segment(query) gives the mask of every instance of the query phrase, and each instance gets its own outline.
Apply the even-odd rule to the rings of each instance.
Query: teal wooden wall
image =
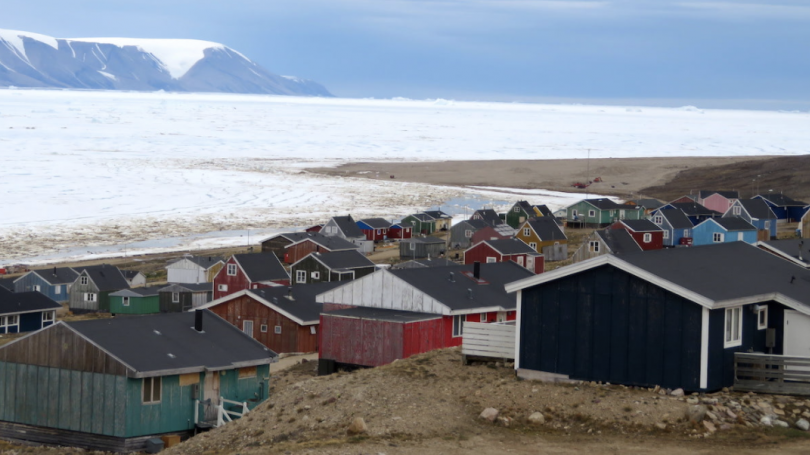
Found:
[[[122,304],[123,298],[122,296],[109,296],[110,302],[110,313],[115,314],[151,314],[160,312],[160,306],[159,295],[143,297],[130,297],[130,302],[129,306],[125,306]]]
[[[127,408],[125,394],[127,377],[66,370],[39,366],[0,362],[0,420],[25,424],[122,437],[125,436],[125,412]]]
[[[160,403],[146,404],[142,403],[142,387],[143,379],[127,379],[126,390],[127,407],[126,430],[126,436],[129,437],[189,430],[194,428],[194,401],[192,397],[192,385],[180,387],[179,375],[162,377],[162,393]],[[203,390],[203,380],[201,376],[200,381],[200,390]]]
[[[257,369],[256,377],[240,379],[238,377],[238,370],[233,370],[225,371],[225,374],[220,376],[220,395],[226,399],[240,402],[247,401],[250,409],[252,409],[263,401],[267,399],[268,395],[269,380],[263,378],[269,378],[269,365],[259,365]]]

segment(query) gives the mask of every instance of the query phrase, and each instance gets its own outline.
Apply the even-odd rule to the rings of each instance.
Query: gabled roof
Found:
[[[453,227],[465,225],[477,231],[478,230],[491,226],[491,225],[484,220],[478,219],[469,219],[467,220],[463,220],[458,223]]]
[[[647,219],[633,220],[629,220],[625,219],[619,221],[626,226],[631,230],[635,232],[657,232],[663,230],[658,226],[651,221]]]
[[[110,294],[110,296],[131,297],[142,297],[159,296],[159,290],[165,286],[151,286],[149,287],[140,287],[127,289],[115,292]]]
[[[185,256],[169,263],[167,266],[168,267],[181,261],[187,260],[196,264],[202,268],[207,270],[213,267],[219,263],[224,262],[224,258],[217,256]],[[286,234],[281,234],[282,236]],[[275,236],[270,238],[277,237]]]
[[[78,274],[86,273],[96,286],[100,292],[109,291],[115,291],[125,289],[129,289],[129,284],[121,272],[117,267],[107,264],[77,268]]]
[[[707,216],[718,217],[723,215],[713,210],[709,209],[702,205],[696,202],[681,202],[679,203],[670,203],[663,207],[668,206],[682,211],[688,216]]]
[[[404,221],[400,221],[391,225],[391,229],[402,228],[413,228],[413,224],[409,222]]]
[[[682,210],[674,208],[666,208],[655,211],[655,213],[664,217],[672,227],[674,229],[692,229],[693,224]]]
[[[774,300],[810,316],[810,271],[789,262],[744,242],[732,242],[705,246],[656,250],[622,256],[605,255],[508,284],[505,289],[512,292],[602,266],[611,265],[708,308],[713,309]]]
[[[309,233],[305,231],[299,232],[292,232],[277,234],[271,236],[264,239],[259,242],[264,243],[271,240],[278,238],[283,238],[293,243],[297,242],[306,237]]]
[[[637,200],[637,205],[642,207],[648,210],[654,210],[659,208],[665,204],[658,199],[646,198]]]
[[[346,216],[338,216],[332,217],[332,219],[338,227],[347,238],[354,238],[361,237],[365,238],[365,234],[360,229],[357,225],[355,220],[349,215]]]
[[[479,243],[485,243],[502,255],[527,254],[535,256],[539,254],[525,243],[522,240],[513,238],[513,239],[484,240]],[[476,245],[470,248],[473,248],[479,245]]]
[[[4,288],[0,288],[0,315],[7,314],[16,314],[61,309],[61,305],[40,292],[33,291],[16,293]]]
[[[610,199],[604,198],[597,198],[593,199],[585,199],[580,202],[585,202],[601,210],[627,210],[628,206],[621,204],[619,204],[614,201]]]
[[[212,312],[203,310],[203,332],[194,331],[195,312],[168,313],[74,322],[60,322],[76,332],[129,367],[133,372],[130,377],[160,376],[168,373],[179,374],[200,371],[213,371],[268,364],[276,360],[278,355]]]
[[[77,271],[68,267],[54,267],[49,269],[45,269],[33,270],[27,273],[34,273],[51,285],[60,285],[73,283],[79,275]],[[15,281],[23,278],[26,274],[14,280]]]
[[[367,218],[358,221],[358,223],[363,223],[367,225],[373,229],[386,229],[392,226],[390,222],[383,218]]]
[[[204,283],[197,283],[193,284],[187,283],[170,283],[158,289],[158,292],[213,292],[213,283],[209,282]]]
[[[724,229],[727,231],[755,231],[757,230],[755,226],[741,218],[731,217],[727,218],[713,218],[705,220],[702,224],[707,222],[714,221]]]
[[[554,218],[546,217],[541,217],[539,218],[532,218],[526,221],[537,234],[542,241],[562,240],[566,240],[567,238],[559,226]]]
[[[644,251],[642,249],[628,231],[621,229],[602,229],[594,232],[605,245],[612,254],[621,255]]]
[[[324,248],[330,251],[355,250],[359,248],[358,246],[351,242],[342,238],[335,236],[328,236],[318,233],[309,233],[304,232],[300,238],[284,248],[288,248],[294,245],[307,241],[311,241]]]
[[[415,213],[417,214],[412,214],[405,218],[411,217],[415,218],[420,221],[423,222],[434,222],[435,220],[434,218],[429,215],[425,213]]]
[[[422,212],[428,215],[434,219],[447,219],[452,218],[451,216],[440,210],[432,210]]]
[[[699,190],[699,198],[704,199],[714,194],[718,194],[722,196],[727,199],[739,199],[739,191],[731,191],[727,190],[723,191],[707,190]]]
[[[233,256],[248,278],[250,282],[263,282],[277,280],[285,280],[289,279],[289,275],[276,255],[272,253],[256,253],[252,254],[237,254]]]
[[[14,282],[17,278],[0,278],[0,289],[5,289],[13,292],[14,288]]]
[[[529,202],[524,200],[519,200],[514,204],[520,207],[522,211],[526,213],[529,216],[534,216],[534,210],[531,204],[527,203]]]
[[[138,271],[128,270],[121,270],[122,275],[128,280],[132,280],[133,279],[139,275],[143,275],[142,272]]]
[[[319,253],[315,252],[311,253],[297,262],[293,266],[297,264],[311,256],[315,260],[321,263],[330,270],[347,270],[370,267],[375,267],[375,264],[364,255],[355,249],[348,251],[344,251],[325,253]]]
[[[553,217],[553,212],[546,206],[548,205],[535,205],[534,208],[535,209],[540,212],[541,215],[545,217]]]
[[[795,200],[783,194],[772,194],[762,194],[754,197],[761,198],[771,202],[776,206],[784,207],[789,206],[797,206],[804,207],[808,205],[808,204],[802,201]]]
[[[436,258],[434,259],[426,259],[412,260],[392,265],[390,268],[393,269],[417,268],[434,267],[441,267],[453,265],[458,265],[452,261],[445,258]]]
[[[803,267],[810,267],[810,240],[796,238],[794,239],[787,239],[767,241],[761,241],[757,242],[757,246],[780,256]]]
[[[499,225],[505,222],[500,218],[495,210],[490,208],[491,209],[479,209],[474,212],[473,216],[477,215],[485,222],[490,225]]]
[[[752,218],[763,220],[774,220],[778,218],[768,205],[763,199],[741,199],[736,202],[740,204]]]

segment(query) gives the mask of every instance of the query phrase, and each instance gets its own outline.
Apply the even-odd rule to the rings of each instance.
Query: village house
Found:
[[[663,236],[664,246],[671,247],[684,246],[688,246],[692,244],[692,234],[693,224],[682,210],[672,208],[655,210],[651,215],[650,220],[663,230]]]
[[[697,225],[693,229],[693,245],[696,246],[740,241],[748,243],[752,245],[757,242],[757,229],[750,223],[740,218],[710,218]]]
[[[647,251],[651,250],[662,249],[664,244],[664,231],[651,221],[646,219],[641,220],[623,220],[617,221],[610,226],[609,229],[617,229],[626,230],[631,236],[642,250]]]
[[[594,231],[577,250],[572,257],[572,262],[577,263],[600,256],[607,254],[621,255],[642,252],[642,249],[628,231],[623,229],[612,229],[607,228]]]
[[[752,224],[758,231],[757,238],[762,241],[766,241],[777,238],[777,217],[765,201],[761,199],[735,200],[725,213],[722,218],[738,217]]]
[[[808,203],[796,200],[788,196],[781,193],[778,194],[772,193],[756,195],[751,199],[761,199],[765,201],[772,210],[780,223],[789,222],[793,222],[801,220],[808,210]]]
[[[47,269],[32,270],[13,280],[13,292],[24,292],[35,291],[40,292],[55,301],[61,303],[69,301],[70,297],[69,291],[71,286],[75,281],[78,276],[78,272],[71,268],[67,267],[55,267]]]
[[[436,258],[443,257],[446,250],[446,245],[444,240],[436,237],[413,237],[413,238],[401,240],[399,244],[400,255],[400,259],[417,259]]]
[[[313,252],[324,253],[347,251],[360,251],[356,244],[335,236],[327,236],[317,233],[307,233],[295,242],[286,246],[283,258],[284,262],[288,264],[295,263]]]
[[[70,322],[61,321],[0,347],[0,377],[5,378],[0,387],[0,437],[25,440],[31,442],[74,446],[92,450],[127,452],[144,451],[148,439],[170,434],[189,436],[198,428],[216,426],[224,410],[241,412],[245,409],[252,409],[268,399],[269,391],[269,364],[277,360],[277,354],[249,337],[215,314],[205,310],[192,313],[175,313]]]
[[[159,297],[158,290],[163,286],[152,286],[150,287],[144,287],[132,288],[119,291],[110,294],[110,313],[115,316],[121,314],[152,314],[160,312]]]
[[[566,226],[575,227],[605,227],[617,220],[636,220],[644,218],[644,209],[637,206],[630,206],[617,203],[611,199],[603,198],[598,198],[594,199],[584,199],[558,211],[558,216],[566,221]]]
[[[438,231],[444,231],[448,230],[451,226],[452,221],[452,217],[446,213],[440,210],[430,210],[422,212],[430,217],[434,220],[435,224],[435,229]]]
[[[256,289],[261,287],[286,286],[290,285],[290,277],[276,255],[271,253],[256,253],[254,254],[237,254],[232,256],[226,261],[225,265],[214,278],[214,299],[246,289]]]
[[[356,245],[361,252],[365,254],[373,252],[374,248],[374,242],[366,238],[366,236],[358,226],[355,220],[349,215],[345,216],[337,216],[333,217],[325,224],[319,233],[327,236],[338,237]]]
[[[671,202],[661,207],[661,210],[672,209],[681,210],[687,217],[694,226],[705,220],[711,218],[718,218],[722,217],[722,213],[709,209],[693,201],[689,201],[685,202]]]
[[[391,226],[391,223],[382,218],[368,218],[357,221],[357,225],[366,237],[367,240],[377,242],[389,239],[388,238],[388,230]]]
[[[290,266],[290,274],[294,285],[336,281],[346,281],[358,278],[374,272],[378,266],[357,250],[326,253],[313,252]]]
[[[187,311],[191,309],[200,307],[213,300],[213,283],[173,283],[159,289],[159,298],[160,312],[176,312]]]
[[[549,217],[543,217],[539,218],[533,218],[526,221],[519,227],[515,236],[537,252],[543,254],[546,261],[559,261],[568,259],[567,246],[568,241],[567,238],[558,224],[555,218]]]
[[[544,205],[533,206],[526,201],[518,201],[505,213],[505,220],[508,225],[514,229],[516,229],[526,221],[532,218],[548,216],[553,217],[549,209]]]
[[[506,290],[517,294],[517,351],[515,365],[518,376],[525,379],[595,381],[644,387],[681,388],[687,391],[710,392],[734,385],[735,353],[771,352],[775,355],[806,356],[810,345],[810,271],[742,242],[701,247],[668,249],[620,256],[606,255],[508,284]]]
[[[389,229],[389,235],[388,233],[390,239],[407,239],[412,237],[414,227],[410,222],[401,222],[392,224]]]
[[[436,220],[425,213],[418,213],[409,215],[403,218],[402,221],[408,223],[413,226],[412,233],[429,235],[437,231]]]
[[[493,240],[514,238],[517,230],[505,223],[500,225],[488,226],[473,233],[472,244],[476,244],[484,240]]]
[[[532,272],[538,274],[544,272],[544,259],[543,255],[537,252],[522,241],[517,239],[506,239],[504,240],[485,240],[471,247],[464,252],[464,264],[470,265],[476,262],[489,263],[512,261]]]
[[[700,190],[694,201],[710,210],[711,210],[721,213],[725,213],[732,205],[736,201],[740,199],[738,191],[724,191]]]
[[[13,292],[0,286],[0,334],[18,333],[38,330],[53,324],[56,320],[56,311],[62,309],[61,305],[45,295],[37,291]]]
[[[495,210],[490,208],[491,209],[478,209],[471,215],[470,220],[482,220],[486,222],[489,226],[495,226],[505,224],[505,222],[498,214]]]
[[[469,220],[463,220],[459,222],[450,229],[450,244],[452,248],[468,248],[473,244],[472,239],[475,233],[485,228],[493,226],[480,219],[471,219]]]
[[[199,256],[185,255],[182,258],[172,261],[165,267],[167,271],[167,281],[170,283],[208,283],[213,282],[214,277],[224,265],[224,259],[217,256]]]
[[[274,235],[264,239],[260,243],[262,253],[274,253],[282,261],[289,264],[285,256],[287,253],[287,247],[306,238],[314,236],[311,234],[318,234],[318,232],[293,232]]]
[[[110,308],[109,294],[124,289],[129,289],[129,285],[121,272],[117,267],[107,264],[85,267],[79,270],[79,275],[71,286],[70,293],[69,309],[75,313],[102,312],[109,312]]]

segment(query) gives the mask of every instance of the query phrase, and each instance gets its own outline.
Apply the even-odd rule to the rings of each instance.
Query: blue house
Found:
[[[710,209],[696,202],[692,201],[693,202],[671,202],[661,207],[661,209],[677,209],[682,211],[695,226],[706,219],[722,217],[722,213]]]
[[[693,224],[682,210],[670,208],[656,210],[652,213],[650,220],[664,231],[664,246],[668,247],[679,246],[686,246],[691,245]]]
[[[753,197],[752,199],[761,199],[767,203],[774,213],[780,222],[792,222],[799,221],[808,210],[808,203],[795,200],[783,194],[762,194]]]
[[[52,325],[55,321],[56,310],[61,308],[61,305],[41,293],[33,291],[25,292],[12,292],[0,286],[0,334],[28,332],[37,330]]]
[[[51,269],[32,270],[18,278],[14,281],[14,292],[24,292],[37,291],[42,293],[57,302],[66,302],[70,300],[69,290],[71,285],[75,281],[79,274],[74,269],[66,267],[59,268],[55,267]]]
[[[758,199],[736,200],[722,217],[726,218],[735,217],[741,218],[749,222],[759,230],[768,232],[760,240],[766,241],[771,239],[775,239],[777,235],[777,217],[770,207],[762,198]]]
[[[742,241],[751,244],[757,243],[757,229],[750,223],[740,218],[710,218],[697,225],[693,229],[693,245],[697,246]]]

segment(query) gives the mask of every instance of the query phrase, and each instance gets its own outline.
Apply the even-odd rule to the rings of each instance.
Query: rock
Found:
[[[500,424],[506,427],[509,427],[512,421],[512,419],[508,417],[498,417],[498,419],[497,419]]]
[[[671,392],[670,391],[670,395],[677,397],[682,397],[684,396],[684,392],[683,389],[679,388],[677,389],[676,389]]]
[[[804,431],[806,431],[810,430],[810,422],[809,422],[805,419],[799,419],[796,423],[796,427]]]
[[[499,414],[498,410],[494,408],[485,408],[479,416],[479,418],[487,420],[491,422],[494,422],[497,418]]]
[[[702,401],[705,404],[709,404],[714,405],[718,403],[718,400],[715,398],[703,398]]]
[[[778,408],[774,408],[773,411],[773,413],[780,416],[784,416],[785,414],[785,413],[782,409]]]
[[[707,421],[703,421],[703,424],[706,429],[711,433],[713,433],[717,431],[717,430],[715,426],[712,422]]]
[[[692,422],[701,422],[705,418],[707,411],[706,406],[702,405],[690,405],[687,410],[687,418]]]
[[[724,423],[720,425],[719,430],[723,431],[727,431],[732,429],[733,427],[732,425],[727,423]]]
[[[665,423],[660,422],[655,424],[656,427],[661,430],[666,430],[667,426]]]
[[[737,415],[730,409],[726,409],[726,414],[729,418],[733,419],[737,419]]]
[[[713,412],[709,411],[707,411],[706,414],[712,421],[714,421],[718,420],[718,418]]]
[[[776,419],[778,420],[773,420],[772,424],[775,426],[785,428],[789,428],[789,424],[786,422]]]
[[[769,416],[764,416],[760,419],[760,423],[766,426],[772,426],[772,422]]]
[[[686,399],[687,404],[698,404],[699,402],[700,401],[696,398],[692,397]]]
[[[534,412],[529,416],[528,421],[533,424],[543,424],[545,423],[545,419],[544,415],[540,412]]]
[[[363,418],[361,417],[356,417],[349,426],[347,430],[347,434],[352,435],[356,435],[365,433],[369,430]]]
[[[810,412],[806,411],[804,413],[803,411],[801,415],[805,418],[810,419]]]
[[[656,393],[660,391],[661,387],[658,385],[656,385],[653,390],[654,393]]]
[[[729,388],[725,387],[723,387],[722,390],[723,393],[729,393]]]

